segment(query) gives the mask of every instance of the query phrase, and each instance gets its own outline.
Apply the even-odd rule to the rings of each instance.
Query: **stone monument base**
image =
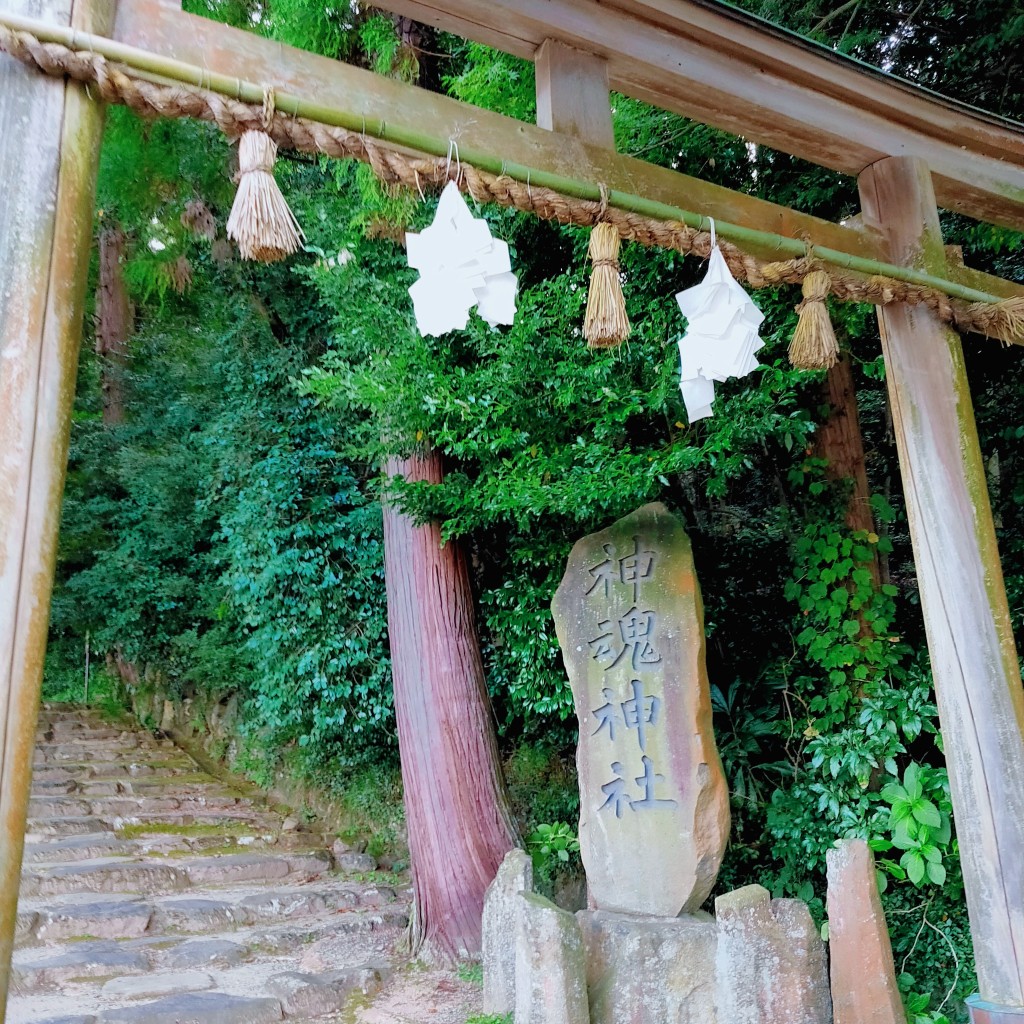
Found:
[[[718,936],[715,918],[700,912],[675,918],[630,915],[597,910],[577,913],[584,941],[591,1024],[711,1024],[716,1020],[715,971]]]
[[[520,851],[513,851],[487,894],[484,938],[485,993],[490,1013],[515,1012],[517,1024],[832,1024],[832,1010],[824,946],[805,904],[795,900],[773,900],[762,886],[749,886],[718,898],[715,918],[703,912],[672,918],[593,910],[579,911],[575,916],[530,892],[529,859]]]

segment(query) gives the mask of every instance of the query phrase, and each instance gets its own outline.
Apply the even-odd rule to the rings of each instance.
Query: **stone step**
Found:
[[[140,977],[128,976],[113,978],[103,984],[101,994],[105,998],[117,1000],[130,1000],[153,999],[183,993],[206,991],[215,987],[214,977],[206,972],[193,970],[174,972],[152,973]]]
[[[35,911],[19,909],[16,917],[14,945],[17,947],[35,942],[34,934],[38,921],[38,915]]]
[[[112,831],[113,827],[99,818],[88,815],[77,815],[73,816],[61,816],[42,819],[30,816],[27,823],[26,841],[36,841],[35,837],[51,836],[55,837],[87,835],[102,831]]]
[[[87,763],[94,759],[95,754],[110,753],[128,757],[137,756],[136,752],[140,750],[159,750],[159,746],[142,736],[127,733],[115,738],[95,741],[67,739],[45,739],[37,744],[35,749],[37,756],[47,757],[59,755],[66,760],[76,757],[83,763]]]
[[[50,796],[70,793],[75,791],[78,787],[78,783],[73,779],[34,778],[31,791],[31,796]]]
[[[291,971],[277,974],[268,979],[266,987],[269,994],[279,999],[285,1016],[291,1018],[297,1017],[314,1018],[340,1012],[353,994],[358,991],[364,995],[372,995],[379,991],[383,983],[381,972],[371,967],[364,967],[319,974]]]
[[[65,767],[40,767],[33,772],[33,785],[43,782],[60,781],[75,781],[78,776],[76,772],[72,771]]]
[[[131,738],[130,732],[109,727],[66,721],[61,722],[53,722],[47,725],[41,735],[41,742],[63,743],[68,741],[95,742],[123,741]]]
[[[271,1024],[282,1019],[283,1013],[280,1001],[272,997],[248,997],[216,992],[175,994],[153,1002],[101,1011],[97,1018],[98,1024],[198,1024]]]
[[[117,838],[112,832],[96,832],[41,842],[26,843],[23,860],[24,865],[48,863],[58,863],[100,859],[116,856],[130,856],[138,854],[138,847],[130,841]]]
[[[91,714],[53,707],[41,714],[20,899],[7,1024],[250,1024],[287,1019],[292,1024],[337,1016],[356,989],[370,993],[380,988],[380,969],[366,965],[365,955],[388,961],[400,931],[408,924],[408,894],[359,880],[362,863],[343,863],[346,847],[340,846],[338,864],[349,876],[332,874],[334,837],[301,832],[285,819],[210,775],[170,743]],[[352,967],[333,974],[310,974],[331,965]]]
[[[156,906],[152,923],[153,932],[161,934],[200,934],[226,931],[241,927],[247,923],[244,912],[235,904],[228,901],[205,898],[183,898],[161,902]]]
[[[102,779],[164,775],[191,775],[198,770],[198,766],[183,755],[161,754],[157,752],[147,752],[131,751],[132,756],[116,760],[88,761],[48,760],[38,757],[33,762],[34,775],[43,772],[64,772],[75,779],[92,778]]]
[[[36,748],[34,765],[43,766],[92,765],[122,763],[134,761],[158,761],[163,759],[162,752],[155,748],[134,746],[125,748],[102,745],[47,745]]]
[[[187,826],[204,825],[229,829],[243,826],[264,832],[267,827],[267,814],[249,805],[228,808],[195,807],[160,813],[145,813],[103,816],[99,819],[115,831],[129,826],[136,829],[143,826]]]
[[[97,816],[111,816],[124,817],[139,814],[150,814],[173,811],[183,811],[183,801],[170,797],[143,797],[131,795],[109,797],[99,797],[88,802],[92,813]],[[234,806],[233,802],[226,802],[223,806]]]
[[[128,948],[113,942],[83,942],[59,950],[56,954],[42,955],[32,958],[17,958],[12,966],[12,990],[18,994],[63,987],[76,981],[142,974],[150,970],[151,962],[143,950]]]
[[[327,852],[302,854],[290,853],[279,855],[256,853],[224,854],[187,861],[184,865],[190,883],[194,886],[222,886],[257,881],[311,880],[331,870],[332,860]]]
[[[30,819],[44,819],[70,817],[86,817],[93,813],[89,802],[84,800],[65,796],[32,796],[29,802],[28,815]]]
[[[118,859],[98,860],[52,866],[23,873],[20,892],[22,898],[77,893],[131,893],[150,894],[185,890],[190,885],[187,873],[179,867],[168,863],[134,861]]]
[[[81,818],[90,817],[153,820],[160,815],[204,815],[215,812],[228,817],[252,812],[254,806],[251,800],[230,795],[200,795],[194,798],[184,795],[177,797],[122,794],[118,796],[97,797],[90,799],[73,794],[63,795],[34,795],[29,801],[29,820],[34,823],[60,818]]]
[[[244,943],[219,937],[186,940],[176,943],[161,952],[160,957],[162,966],[171,970],[226,968],[237,966],[246,960],[250,955],[250,948]]]
[[[153,905],[129,899],[71,904],[43,909],[35,913],[35,921],[31,930],[21,944],[36,943],[49,943],[87,938],[110,940],[121,940],[141,937],[146,933],[154,912]]]
[[[66,896],[59,902],[23,901],[18,920],[18,948],[56,942],[87,939],[124,940],[149,935],[211,934],[249,927],[263,927],[284,921],[299,921],[318,917],[355,916],[365,911],[370,913],[368,928],[406,919],[407,907],[391,889],[337,884],[316,888],[303,884],[245,893],[225,891],[222,898],[175,895],[146,900],[125,896]]]
[[[128,780],[112,778],[104,779],[87,778],[74,783],[75,792],[85,799],[90,799],[96,797],[108,797],[135,793]]]
[[[22,877],[21,898],[75,893],[134,893],[151,894],[184,890],[191,887],[233,885],[252,882],[289,882],[313,879],[331,870],[332,860],[327,852],[309,853],[286,852],[275,854],[254,852],[196,857],[183,857],[174,861],[142,860],[107,857],[41,866],[29,865]]]

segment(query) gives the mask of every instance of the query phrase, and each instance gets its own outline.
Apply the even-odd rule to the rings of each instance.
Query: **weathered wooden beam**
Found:
[[[114,35],[118,41],[231,76],[272,85],[393,124],[410,125],[436,137],[456,139],[461,148],[486,152],[501,160],[516,162],[697,210],[721,220],[797,238],[805,234],[817,244],[870,257],[877,251],[877,240],[865,234],[614,152],[602,146],[531,125],[410,85],[177,10],[160,0],[121,0]],[[772,252],[758,254],[772,259]]]
[[[81,86],[42,76],[0,53],[0,181],[4,181],[4,201],[0,206],[0,1024],[6,1004],[39,698],[48,629],[49,610],[89,258],[95,185],[103,112]],[[114,0],[3,0],[6,9],[37,13],[85,31],[106,32],[113,26]]]
[[[539,47],[536,57],[536,80],[537,122],[540,127],[570,135],[609,150],[614,150],[615,144],[609,90],[607,62],[602,58],[549,39]]]
[[[987,1001],[1013,1007],[1024,1006],[1024,777],[1024,696],[960,338],[923,306],[888,305],[879,314],[890,399],[948,769],[981,995]],[[886,236],[892,260],[942,272],[946,261],[929,170],[923,160],[905,157],[884,159],[866,170],[859,179],[864,218]]]
[[[120,0],[114,36],[118,42],[245,81],[264,82],[297,95],[316,96],[320,102],[394,125],[414,126],[425,135],[456,140],[462,149],[485,153],[498,162],[517,163],[580,180],[603,183],[607,187],[687,209],[750,229],[771,232],[793,239],[806,238],[815,245],[870,259],[880,259],[881,241],[863,226],[846,227],[614,152],[603,146],[519,121],[187,13],[166,0]],[[978,291],[1001,297],[1024,296],[1024,286],[959,266],[949,276]],[[745,248],[764,259],[788,258],[772,247],[749,244]]]
[[[531,60],[545,40],[552,38],[607,59],[612,89],[841,172],[856,175],[873,162],[889,155],[913,155],[928,161],[940,205],[979,219],[1024,230],[1024,133],[1015,125],[890,77],[737,10],[703,0],[380,0],[378,6]]]

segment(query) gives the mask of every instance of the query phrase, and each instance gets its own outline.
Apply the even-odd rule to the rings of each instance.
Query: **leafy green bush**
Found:
[[[580,845],[575,830],[564,821],[550,824],[540,824],[526,839],[527,848],[531,855],[535,869],[549,868],[558,864],[569,864],[575,855],[579,855]]]

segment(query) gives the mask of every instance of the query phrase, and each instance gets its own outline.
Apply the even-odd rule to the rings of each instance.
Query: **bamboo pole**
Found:
[[[74,50],[94,53],[131,69],[139,77],[151,81],[179,83],[224,95],[247,103],[263,104],[265,85],[222,74],[118,42],[107,37],[81,32],[37,19],[0,13],[0,26],[29,33],[44,42],[58,43]],[[781,259],[812,256],[831,265],[870,276],[876,275],[934,289],[951,297],[972,303],[998,303],[1000,297],[925,271],[862,257],[828,247],[810,246],[802,240],[715,219],[716,232],[742,248],[745,244],[775,251]],[[351,131],[435,157],[447,157],[454,151],[452,139],[433,137],[415,129],[316,102],[291,92],[275,89],[275,106],[279,112]],[[459,160],[489,173],[507,176],[522,183],[549,188],[568,197],[597,202],[602,201],[602,186],[515,162],[507,162],[469,147],[458,147]],[[607,190],[608,205],[657,220],[679,222],[699,231],[710,227],[709,219],[702,214],[619,190]]]
[[[58,531],[88,269],[95,185],[103,118],[102,108],[81,85],[35,75],[0,53],[0,180],[4,185],[4,201],[0,206],[0,403],[0,635],[0,1024],[4,1018],[17,913],[18,895]],[[9,4],[43,10],[83,27],[108,30],[114,22],[114,0],[5,0]]]

